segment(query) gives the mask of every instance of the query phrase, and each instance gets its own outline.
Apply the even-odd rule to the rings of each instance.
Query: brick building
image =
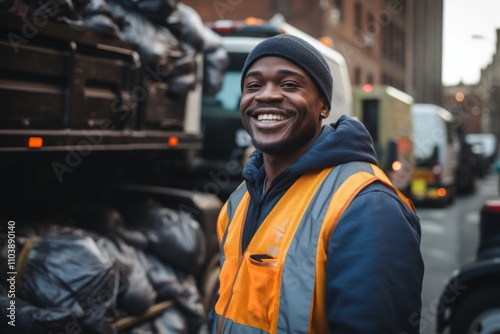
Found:
[[[335,49],[344,55],[346,59],[352,83],[356,85],[366,83],[391,85],[413,96],[416,102],[442,104],[442,85],[441,81],[442,63],[442,44],[443,0],[264,0],[252,2],[240,0],[183,0],[183,2],[197,10],[204,21],[210,21],[223,19],[238,20],[252,16],[268,20],[276,13],[282,14],[290,24],[315,37],[328,36],[333,40]]]

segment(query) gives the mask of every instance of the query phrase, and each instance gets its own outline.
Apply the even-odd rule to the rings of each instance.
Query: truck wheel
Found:
[[[214,298],[217,292],[218,286],[218,281],[220,272],[219,261],[219,255],[218,253],[211,258],[203,277],[202,285],[203,289],[203,304],[207,313],[214,307]]]
[[[488,286],[472,292],[468,295],[464,296],[464,298],[457,307],[451,319],[450,326],[450,330],[449,334],[468,333],[466,334],[493,333],[500,333],[500,286]]]

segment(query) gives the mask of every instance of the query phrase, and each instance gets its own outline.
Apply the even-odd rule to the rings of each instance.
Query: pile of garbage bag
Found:
[[[148,200],[121,212],[107,206],[88,204],[74,210],[59,220],[57,224],[44,224],[37,222],[16,227],[16,266],[17,270],[15,296],[7,293],[8,287],[3,285],[7,280],[7,271],[3,271],[0,286],[0,313],[5,320],[8,315],[10,303],[15,302],[16,327],[3,323],[2,333],[66,333],[70,327],[72,333],[97,333],[101,334],[126,333],[204,333],[206,329],[206,313],[194,274],[199,271],[205,255],[205,236],[198,222],[188,214],[164,207],[153,201]],[[4,238],[0,240],[1,261],[7,263],[8,240]]]
[[[222,84],[223,72],[227,69],[228,59],[227,53],[221,44],[220,36],[204,25],[199,15],[194,9],[183,3],[175,0],[14,0],[7,2],[11,7],[11,11],[16,12],[15,7],[19,7],[18,2],[25,2],[28,16],[53,20],[104,34],[113,35],[121,39],[138,45],[141,59],[144,65],[154,70],[168,86],[168,94],[172,96],[183,96],[196,87],[196,82],[203,82],[204,94],[213,95],[218,92]],[[202,54],[204,71],[197,71],[196,55]]]

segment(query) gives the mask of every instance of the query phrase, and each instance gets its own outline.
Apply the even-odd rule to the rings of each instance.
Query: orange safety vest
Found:
[[[406,205],[415,212],[413,204],[393,186],[385,174],[377,166],[366,163],[353,162],[316,172],[308,173],[300,177],[282,197],[262,223],[242,255],[241,248],[241,239],[250,197],[244,184],[233,193],[222,209],[218,222],[218,236],[221,247],[221,265],[219,297],[216,304],[212,333],[328,333],[329,329],[325,306],[325,287],[326,265],[329,241],[337,223],[346,209],[357,194],[368,185],[378,180],[394,191]]]

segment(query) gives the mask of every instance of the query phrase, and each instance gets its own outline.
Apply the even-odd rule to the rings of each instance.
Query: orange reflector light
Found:
[[[43,145],[43,138],[41,137],[29,137],[28,144],[28,148],[41,148]]]
[[[261,19],[254,17],[249,17],[244,20],[247,25],[261,25],[265,23],[265,21]]]
[[[323,36],[319,38],[319,41],[325,45],[331,48],[335,47],[334,46],[334,43],[332,38],[328,36]]]
[[[171,146],[177,146],[179,142],[179,141],[178,137],[174,136],[173,136],[168,139],[168,145]]]
[[[401,170],[402,166],[402,163],[399,161],[394,161],[392,165],[392,169],[395,171],[397,171]]]
[[[440,197],[444,197],[446,194],[447,193],[445,188],[439,188],[437,192],[437,193]]]

